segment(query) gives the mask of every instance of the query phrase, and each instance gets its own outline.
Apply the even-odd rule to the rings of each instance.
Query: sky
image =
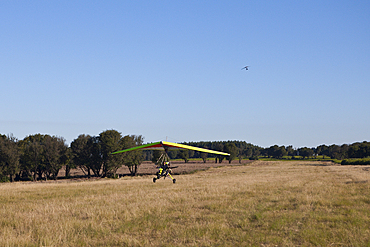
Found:
[[[263,147],[278,145],[305,147],[370,141],[370,1],[318,0],[292,0],[270,1],[228,0],[97,1],[46,1],[0,0],[0,134],[13,135],[19,139],[38,133],[64,137],[68,145],[81,134],[97,135],[106,130],[114,129],[125,135],[142,135],[145,143],[166,140],[175,142],[240,140]],[[241,70],[248,65],[250,70]]]

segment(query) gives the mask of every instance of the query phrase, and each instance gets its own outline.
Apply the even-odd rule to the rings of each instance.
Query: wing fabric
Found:
[[[119,151],[114,152],[111,154],[116,154],[140,149],[155,150],[165,150],[165,148],[172,149],[185,149],[215,154],[221,155],[225,155],[229,156],[230,154],[218,151],[211,150],[203,148],[195,147],[187,145],[174,143],[165,141],[163,141],[159,142],[151,143],[131,148]]]
[[[171,149],[172,148],[193,150],[196,151],[210,153],[214,154],[225,155],[229,156],[230,154],[218,151],[206,149],[204,148],[195,147],[187,145],[174,143],[163,141],[162,140],[162,145],[167,146]]]
[[[157,149],[164,150],[163,146],[162,146],[161,142],[154,142],[156,143],[151,143],[135,147],[129,148],[127,149],[114,152],[111,154],[116,154],[125,152],[132,151],[140,149],[144,149],[153,150]]]

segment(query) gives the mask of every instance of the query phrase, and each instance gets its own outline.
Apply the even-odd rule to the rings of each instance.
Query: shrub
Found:
[[[9,177],[4,175],[0,174],[0,183],[10,182],[10,181]]]
[[[346,159],[342,160],[341,165],[370,165],[370,158],[364,158],[360,159]]]

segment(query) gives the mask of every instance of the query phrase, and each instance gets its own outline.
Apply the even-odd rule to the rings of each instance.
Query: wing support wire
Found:
[[[168,152],[163,152],[156,162],[155,164],[156,166],[160,166],[160,165],[165,163],[166,162],[170,162],[170,159],[167,153]]]

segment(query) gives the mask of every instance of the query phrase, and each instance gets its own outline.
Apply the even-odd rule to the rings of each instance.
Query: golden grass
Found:
[[[194,174],[177,176],[177,184],[172,184],[170,180],[162,180],[152,183],[152,176],[80,182],[0,184],[0,246],[246,246],[370,246],[370,167],[326,166],[319,162],[266,162],[258,161],[245,166],[215,168]]]

